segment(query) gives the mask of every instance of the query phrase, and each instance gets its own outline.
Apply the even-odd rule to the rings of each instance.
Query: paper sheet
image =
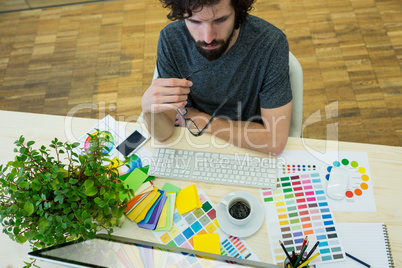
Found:
[[[286,256],[278,241],[282,241],[288,252],[296,251],[300,252],[305,236],[308,236],[309,245],[306,252],[309,252],[317,240],[321,242],[316,250],[320,252],[320,256],[312,261],[311,264],[322,262],[338,262],[345,259],[341,241],[338,236],[335,218],[331,210],[324,192],[319,172],[310,174],[294,175],[285,177],[281,177],[279,181],[280,187],[276,189],[261,189],[261,197],[265,214],[265,220],[269,237],[274,263],[281,265],[285,261]]]
[[[322,182],[326,192],[327,181],[330,177],[331,168],[335,166],[340,166],[347,169],[350,177],[348,189],[343,200],[335,200],[327,198],[333,211],[364,212],[376,212],[376,208],[372,180],[369,167],[368,157],[366,152],[339,151],[330,151],[320,155],[316,153],[314,155],[307,151],[288,151],[283,152],[278,158],[278,162],[280,166],[279,176],[285,176],[295,174],[301,174],[319,172],[323,178]]]

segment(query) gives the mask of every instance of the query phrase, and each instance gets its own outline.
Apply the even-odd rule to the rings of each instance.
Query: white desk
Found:
[[[377,213],[366,213],[334,212],[337,222],[384,222],[388,227],[393,258],[396,267],[400,267],[402,263],[402,210],[398,207],[402,202],[402,195],[400,191],[402,187],[402,148],[397,147],[340,142],[328,142],[320,140],[304,139],[304,143],[314,149],[319,150],[364,151],[368,153],[377,209]],[[94,119],[68,118],[58,116],[13,112],[0,111],[1,128],[0,133],[0,164],[6,163],[14,157],[13,148],[13,143],[20,135],[24,135],[28,140],[35,140],[38,145],[47,145],[56,137],[60,140],[73,142],[93,127],[99,121]],[[174,148],[187,148],[215,152],[236,153],[243,154],[248,153],[255,156],[262,156],[264,154],[227,145],[222,140],[213,138],[207,134],[197,138],[192,137],[185,129],[177,128],[173,136],[165,143],[154,143],[151,139],[146,146],[151,149],[155,146],[164,146],[168,145]],[[21,267],[22,261],[29,261],[26,255],[29,250],[28,243],[22,246],[10,240],[5,234],[0,233],[0,267]],[[246,243],[253,249],[262,261],[272,263],[272,257],[269,245],[265,222],[261,229],[255,234],[245,239]],[[154,235],[148,230],[139,228],[133,223],[126,219],[122,228],[115,230],[114,235],[133,237],[138,239],[156,241]],[[196,182],[196,187],[203,190],[216,206],[224,195],[236,190],[245,190],[232,186],[219,186]],[[304,150],[303,140],[298,138],[290,138],[285,150]],[[154,182],[157,187],[162,187],[164,183],[172,180],[157,178]],[[246,190],[260,199],[258,188],[247,188]],[[136,125],[132,123],[122,123],[128,131],[133,131]],[[180,181],[180,187],[186,187],[192,183]],[[56,267],[53,265],[41,264],[42,267]]]

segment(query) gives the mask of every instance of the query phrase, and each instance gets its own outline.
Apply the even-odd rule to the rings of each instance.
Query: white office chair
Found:
[[[302,68],[299,62],[295,56],[289,51],[289,74],[293,99],[293,104],[292,115],[289,133],[289,137],[301,137],[302,128],[303,112],[303,73]]]
[[[289,51],[289,72],[291,87],[293,98],[293,104],[292,115],[289,133],[289,136],[294,137],[300,137],[301,135],[303,114],[303,73],[302,68],[299,62],[293,54]],[[158,74],[157,67],[155,66],[154,74],[153,76],[153,80],[157,78]],[[140,116],[136,122],[143,123],[143,112]]]

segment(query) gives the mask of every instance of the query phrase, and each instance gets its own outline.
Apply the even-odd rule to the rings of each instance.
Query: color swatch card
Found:
[[[116,162],[120,160],[125,161],[124,156],[115,148],[120,144],[128,137],[130,133],[117,122],[114,118],[108,115],[106,117],[99,121],[100,122],[86,133],[94,135],[99,131],[101,136],[108,137],[110,141],[106,144],[105,153],[108,153],[110,155],[110,159]],[[128,167],[124,165],[119,168],[119,175],[121,176],[130,172],[137,168],[141,168],[150,164],[152,159],[152,154],[144,145],[133,154],[129,156]],[[81,154],[82,150],[87,151],[90,146],[91,138],[88,134],[84,134],[78,141],[81,145],[75,149],[75,153]]]
[[[262,189],[260,190],[264,208],[268,233],[274,261],[277,264],[281,265],[286,257],[284,252],[279,243],[281,240],[289,253],[294,250],[298,253],[301,249],[304,238],[308,236],[309,245],[306,252],[310,251],[316,241],[320,241],[317,251],[320,251],[320,256],[311,262],[312,264],[319,263],[324,263],[344,260],[345,257],[341,242],[338,235],[334,217],[325,194],[319,173],[296,175],[286,177],[279,178],[280,187],[276,189]]]
[[[323,177],[322,183],[324,187],[324,191],[326,191],[327,184],[331,177],[331,172],[333,168],[339,168],[346,169],[349,175],[349,182],[344,198],[340,200],[328,199],[333,211],[345,211],[376,212],[376,208],[372,180],[369,167],[368,156],[366,152],[332,151],[325,152],[325,154],[319,154],[318,152],[300,151],[284,151],[278,158],[278,162],[282,162],[279,172],[283,176],[290,176],[294,174],[301,174],[319,172]]]
[[[169,230],[159,231],[152,231],[160,243],[167,245],[191,249],[194,249],[193,235],[197,235],[215,233],[219,234],[220,249],[221,255],[223,255],[251,260],[260,261],[258,257],[246,243],[243,239],[231,236],[223,232],[220,228],[216,218],[216,210],[214,205],[202,190],[198,190],[198,194],[201,202],[201,207],[181,215],[176,208],[173,217],[173,226]]]

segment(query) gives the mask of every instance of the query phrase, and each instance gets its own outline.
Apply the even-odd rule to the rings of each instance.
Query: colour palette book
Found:
[[[329,151],[324,154],[319,154],[316,152],[311,153],[307,151],[285,151],[277,158],[281,165],[279,172],[282,176],[290,176],[294,174],[298,174],[313,173],[317,172],[324,176],[322,181],[325,192],[327,184],[330,179],[331,170],[335,167],[340,167],[347,170],[350,178],[348,188],[345,192],[345,197],[341,200],[327,199],[333,211],[348,211],[371,212],[376,212],[376,208],[372,180],[370,172],[368,157],[367,152],[339,151]]]
[[[345,255],[338,234],[334,216],[330,208],[319,173],[313,173],[311,174],[306,174],[283,177],[279,178],[279,187],[276,189],[262,189],[260,190],[266,217],[266,221],[273,258],[275,263],[281,265],[286,257],[278,241],[282,241],[288,252],[296,251],[300,252],[304,238],[308,235],[309,245],[306,251],[307,253],[312,248],[316,241],[321,241],[317,249],[321,255],[311,263],[324,263],[345,260]]]
[[[221,255],[234,257],[258,261],[261,261],[258,257],[246,243],[243,239],[231,236],[223,232],[220,228],[216,218],[216,207],[208,197],[202,190],[197,190],[201,201],[201,207],[197,209],[184,214],[181,216],[176,208],[173,217],[173,225],[171,229],[164,231],[153,231],[153,233],[159,242],[166,245],[174,246],[191,249],[194,249],[193,235],[199,234],[218,233],[219,235],[220,247]]]

